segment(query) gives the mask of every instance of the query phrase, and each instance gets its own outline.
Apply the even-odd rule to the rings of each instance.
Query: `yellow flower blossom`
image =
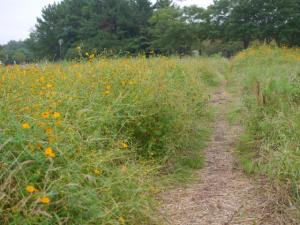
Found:
[[[44,151],[46,157],[55,158],[56,157],[56,153],[53,151],[51,147],[49,147],[45,149],[45,153]]]
[[[56,121],[55,124],[55,126],[61,126],[61,121]]]
[[[26,191],[29,193],[33,193],[38,192],[38,188],[37,190],[34,186],[30,185],[29,185],[26,187]]]
[[[121,142],[121,147],[124,149],[128,149],[129,145],[127,143],[123,142],[122,144]]]
[[[126,221],[125,221],[124,217],[120,217],[119,219],[119,223],[122,225],[124,225]]]
[[[40,198],[37,200],[41,203],[46,204],[50,204],[51,201],[49,197],[45,196]]]
[[[22,126],[23,129],[30,129],[30,127],[29,123],[23,123]]]
[[[45,81],[45,77],[43,76],[42,75],[39,79],[40,82],[44,82]]]
[[[53,86],[53,85],[49,83],[48,85],[47,83],[47,88],[52,88]]]
[[[50,113],[48,112],[43,112],[42,115],[43,118],[49,118]]]
[[[61,114],[58,112],[54,112],[52,116],[55,120],[56,119],[60,118]]]
[[[103,171],[100,169],[94,169],[94,173],[97,175],[101,175]]]
[[[45,131],[45,133],[49,135],[50,134],[52,134],[53,130],[52,128],[46,128]]]
[[[110,93],[109,89],[108,91],[107,89],[104,93],[105,96],[108,96]]]
[[[42,149],[43,145],[41,143],[37,143],[37,147],[38,149]]]

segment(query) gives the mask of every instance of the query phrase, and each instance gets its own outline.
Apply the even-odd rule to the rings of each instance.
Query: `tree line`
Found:
[[[300,0],[216,0],[207,9],[196,6],[180,7],[172,0],[157,0],[154,4],[149,0],[63,0],[62,2],[49,5],[42,10],[42,16],[37,19],[35,29],[25,41],[12,41],[5,45],[0,47],[0,60],[5,61],[17,60],[19,62],[27,62],[44,59],[52,60],[65,59],[73,59],[79,57],[86,57],[82,52],[91,52],[95,54],[117,55],[156,54],[162,54],[166,55],[177,54],[184,55],[196,50],[203,54],[212,54],[220,52],[229,56],[240,50],[248,47],[251,42],[255,41],[269,43],[274,40],[278,45],[295,46],[300,46]]]

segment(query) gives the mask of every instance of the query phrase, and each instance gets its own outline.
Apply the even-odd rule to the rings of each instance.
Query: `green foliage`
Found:
[[[33,54],[29,49],[26,43],[21,41],[10,41],[9,43],[5,45],[0,48],[0,60],[5,64],[11,64],[15,62],[18,63],[25,63],[33,60]]]
[[[180,9],[172,7],[165,8],[155,11],[149,23],[152,25],[151,33],[152,37],[152,47],[158,51],[169,54],[185,54],[190,52],[193,44],[197,39],[196,35],[192,31],[190,25],[186,24],[185,20],[182,16],[182,12]]]
[[[148,47],[147,40],[147,31],[148,21],[152,13],[151,4],[148,0],[107,0],[101,1],[91,0],[87,1],[74,0],[70,1],[64,1],[58,4],[50,5],[42,11],[42,18],[39,18],[36,26],[36,30],[32,35],[33,40],[35,40],[35,46],[37,54],[55,59],[59,57],[59,50],[58,39],[64,39],[63,49],[63,56],[67,53],[69,48],[76,48],[81,42],[90,50],[95,49],[99,51],[106,49],[111,49],[117,51],[126,51],[135,52],[144,50]]]
[[[295,45],[299,45],[299,38],[295,38],[299,33],[299,31],[295,25],[299,20],[299,16],[300,2],[293,0],[284,1],[278,0],[273,1],[273,0],[264,1],[256,0],[242,0],[228,1],[226,9],[227,11],[232,10],[224,24],[227,38],[231,40],[236,40],[243,41],[245,49],[249,46],[250,42],[257,39],[269,43],[275,39],[278,44]]]
[[[39,59],[56,60],[63,58],[70,59],[76,58],[75,49],[82,44],[88,52],[94,51],[98,56],[105,52],[111,52],[115,55],[122,56],[130,54],[135,56],[142,53],[148,56],[157,54],[170,55],[174,54],[183,55],[190,55],[194,49],[204,55],[221,54],[226,57],[230,57],[243,48],[248,48],[253,41],[270,43],[274,41],[280,46],[300,46],[298,23],[300,23],[300,2],[296,0],[269,0],[265,1],[257,0],[217,0],[206,9],[199,7],[195,5],[181,8],[173,0],[158,0],[154,2],[147,0],[64,0],[59,3],[49,5],[43,9],[41,18],[37,19],[36,29],[31,33],[29,38],[6,60],[18,59],[17,61],[30,61]],[[61,38],[64,42],[61,49],[58,42]],[[0,51],[0,56],[3,62],[4,53]]]
[[[299,154],[300,138],[299,140],[300,120],[299,114],[300,104],[300,54],[299,50],[264,47],[250,49],[241,53],[235,58],[232,64],[232,76],[229,82],[234,82],[241,87],[245,109],[242,113],[242,120],[246,127],[246,139],[242,140],[240,150],[241,159],[245,169],[249,172],[256,172],[264,174],[281,183],[287,185],[294,199],[300,200],[299,195],[300,173]]]
[[[212,69],[211,76],[216,76],[217,70],[215,65],[223,65],[223,59],[174,59],[162,58],[154,59],[136,58],[110,59],[102,58],[83,63],[71,63],[4,67],[0,67],[0,129],[0,188],[1,192],[0,211],[0,224],[120,224],[156,224],[157,216],[153,211],[155,194],[158,193],[162,178],[160,174],[173,174],[175,178],[182,174],[187,178],[192,170],[202,167],[202,156],[200,152],[208,138],[209,109],[207,103],[209,87],[202,80],[202,68]],[[41,202],[41,197],[48,197],[50,202]],[[27,186],[33,186],[36,190],[31,193]],[[56,154],[49,157],[49,149]]]

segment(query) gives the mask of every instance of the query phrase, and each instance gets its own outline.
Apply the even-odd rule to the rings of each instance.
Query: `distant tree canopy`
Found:
[[[33,61],[33,53],[29,48],[25,42],[21,41],[10,41],[9,43],[3,46],[0,46],[0,61],[4,63],[10,63],[8,64],[19,63],[29,62]]]
[[[64,0],[60,3],[49,5],[43,9],[41,18],[37,19],[36,29],[31,33],[29,38],[23,42],[11,42],[0,48],[0,59],[7,61],[15,60],[21,62],[44,59],[56,60],[60,58],[60,53],[65,58],[76,58],[78,46],[85,51],[92,51],[96,53],[107,51],[120,54],[146,52],[154,51],[163,54],[188,54],[194,49],[202,51],[213,45],[207,52],[216,52],[226,50],[234,52],[242,48],[247,48],[252,41],[256,40],[269,43],[274,39],[279,45],[300,46],[300,0],[215,0],[213,4],[206,9],[195,6],[180,8],[173,0],[158,0],[153,4],[148,0]],[[58,43],[59,39],[63,40],[62,49]]]

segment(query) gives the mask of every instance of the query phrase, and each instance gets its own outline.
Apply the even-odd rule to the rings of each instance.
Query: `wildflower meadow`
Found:
[[[154,197],[162,187],[157,178],[164,176],[158,174],[176,172],[176,168],[201,168],[202,156],[193,152],[204,142],[208,132],[207,123],[211,114],[208,104],[210,89],[218,85],[219,80],[218,73],[227,62],[221,58],[209,59],[196,59],[156,58],[152,59],[138,58],[108,59],[103,58],[97,59],[93,57],[86,62],[76,63],[46,64],[0,67],[0,191],[0,224],[152,224],[157,220],[157,216],[153,216]]]

